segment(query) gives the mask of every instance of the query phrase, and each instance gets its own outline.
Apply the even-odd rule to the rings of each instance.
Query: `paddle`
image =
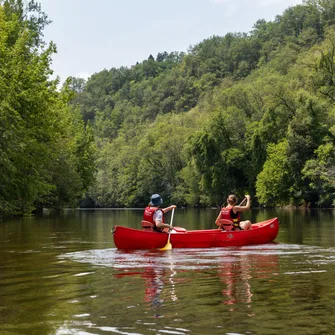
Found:
[[[247,201],[247,198],[244,198],[239,205],[240,206],[242,206],[243,203]]]
[[[170,242],[170,236],[172,229],[169,230],[167,245],[166,243],[165,247],[158,249],[161,250],[171,250],[172,248],[172,246]],[[172,226],[173,219],[174,213],[174,209],[173,207],[171,217],[170,226]]]

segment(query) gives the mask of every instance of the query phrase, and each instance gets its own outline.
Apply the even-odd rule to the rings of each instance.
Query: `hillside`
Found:
[[[229,33],[224,36],[211,36],[190,48],[187,53],[177,52],[162,52],[130,67],[112,68],[94,74],[86,81],[80,78],[68,78],[61,91],[57,90],[58,80],[50,80],[50,62],[57,47],[52,43],[48,46],[43,43],[41,31],[50,21],[33,0],[27,8],[18,0],[0,0],[0,72],[0,112],[0,163],[2,170],[0,193],[0,214],[21,214],[45,207],[60,208],[65,206],[132,207],[144,207],[152,193],[158,193],[168,202],[183,206],[210,206],[222,204],[229,193],[236,193],[240,197],[247,193],[251,194],[254,205],[271,206],[285,205],[319,207],[334,207],[335,203],[335,0],[310,0],[286,10],[273,21],[258,20],[250,32]]]
[[[289,8],[272,22],[257,20],[251,32],[212,36],[191,48],[187,54],[162,52],[132,67],[106,70],[95,74],[85,83],[73,103],[78,106],[86,122],[92,124],[98,148],[97,160],[98,164],[97,180],[88,195],[99,206],[144,206],[151,193],[159,193],[172,202],[186,206],[205,206],[223,203],[227,195],[233,192],[242,196],[247,192],[254,196],[260,204],[270,206],[276,205],[334,206],[334,145],[335,127],[334,56],[335,44],[334,17],[335,1],[319,0]],[[80,79],[73,78],[74,89]]]

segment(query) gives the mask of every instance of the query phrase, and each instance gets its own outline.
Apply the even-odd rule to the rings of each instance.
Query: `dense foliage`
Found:
[[[99,150],[97,160],[98,171],[96,184],[90,188],[89,194],[97,206],[144,206],[152,192],[162,193],[163,198],[184,206],[205,206],[221,204],[229,193],[234,192],[241,196],[248,191],[260,205],[275,205],[333,206],[335,197],[334,164],[335,112],[335,53],[335,0],[309,0],[300,5],[288,8],[272,22],[257,20],[251,32],[213,36],[190,48],[187,54],[163,52],[131,67],[106,69],[90,77],[87,82],[77,78],[72,78],[73,89],[79,93],[71,103],[78,106],[86,122],[91,122]]]
[[[94,149],[93,134],[89,126],[85,126],[79,111],[69,107],[69,102],[74,94],[66,85],[60,93],[57,89],[58,80],[49,80],[51,72],[50,68],[51,56],[57,50],[53,42],[46,46],[42,39],[42,29],[49,21],[37,3],[31,0],[26,7],[21,0],[0,0],[0,170],[0,214],[23,214],[46,207],[53,208],[60,208],[66,205],[73,205],[81,198],[94,179]]]
[[[162,52],[130,67],[113,68],[94,74],[86,81],[80,78],[69,78],[59,93],[56,82],[49,79],[51,58],[56,45],[44,46],[42,38],[43,27],[49,22],[38,5],[32,0],[25,9],[20,0],[0,1],[0,164],[2,172],[0,186],[0,211],[10,213],[23,213],[37,207],[60,207],[82,198],[82,206],[129,207],[145,206],[151,193],[160,193],[165,200],[184,206],[208,206],[222,204],[227,195],[234,192],[240,196],[250,193],[256,203],[267,206],[294,205],[329,207],[335,204],[335,18],[335,0],[307,0],[303,4],[288,8],[272,22],[258,20],[250,33],[230,33],[224,36],[212,36],[189,49],[187,53],[173,52]]]

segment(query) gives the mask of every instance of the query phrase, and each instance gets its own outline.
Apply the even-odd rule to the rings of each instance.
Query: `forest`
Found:
[[[0,212],[4,215],[19,215],[47,208],[60,209],[64,207],[144,207],[148,202],[151,194],[159,193],[166,202],[185,207],[205,207],[222,205],[229,194],[234,193],[241,197],[247,193],[252,196],[253,205],[270,206],[335,207],[335,0],[305,0],[303,4],[288,8],[273,21],[257,20],[250,32],[229,33],[224,36],[211,36],[193,46],[186,52],[162,52],[139,61],[131,67],[110,68],[94,74],[87,80],[71,77],[58,90],[59,80],[50,80],[52,55],[57,51],[55,43],[46,44],[43,40],[43,29],[50,21],[37,2],[31,1],[25,6],[21,0],[0,0],[0,164],[2,173],[0,183]]]

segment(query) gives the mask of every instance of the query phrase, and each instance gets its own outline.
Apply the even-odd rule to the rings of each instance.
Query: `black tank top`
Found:
[[[238,217],[238,212],[236,213],[234,213],[233,208],[231,208],[230,215],[232,219],[237,219]]]

